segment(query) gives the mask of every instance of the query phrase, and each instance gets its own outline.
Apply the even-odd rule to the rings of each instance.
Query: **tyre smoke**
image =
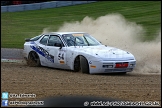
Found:
[[[103,44],[125,50],[131,52],[135,57],[137,61],[137,64],[133,72],[139,73],[142,74],[161,74],[161,30],[157,31],[159,33],[154,37],[158,37],[156,39],[149,42],[141,42],[140,37],[144,36],[146,32],[142,25],[137,24],[134,22],[127,21],[121,14],[107,14],[109,15],[102,16],[95,19],[92,18],[87,16],[80,22],[79,21],[73,22],[65,22],[63,26],[59,28],[59,30],[57,31],[64,32],[86,32],[92,35],[93,36]],[[44,30],[47,31],[47,29]]]

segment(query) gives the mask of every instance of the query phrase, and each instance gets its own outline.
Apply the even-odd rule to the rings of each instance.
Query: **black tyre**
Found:
[[[89,66],[88,62],[86,58],[82,56],[80,56],[80,63],[81,71],[82,73],[86,73],[89,74]]]
[[[74,72],[79,72],[80,68],[80,61],[79,56],[77,57],[76,58],[74,62]]]
[[[27,64],[32,67],[40,66],[40,60],[38,54],[35,52],[30,52],[27,60]]]

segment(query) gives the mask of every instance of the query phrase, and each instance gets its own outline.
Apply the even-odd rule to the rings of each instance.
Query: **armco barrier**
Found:
[[[14,12],[23,11],[32,10],[36,10],[50,8],[55,8],[60,7],[73,5],[84,4],[89,3],[96,2],[98,1],[53,1],[49,2],[36,3],[28,4],[14,5],[5,6],[1,6],[1,13],[6,12]]]

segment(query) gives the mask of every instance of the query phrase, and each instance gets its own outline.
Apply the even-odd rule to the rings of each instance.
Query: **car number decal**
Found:
[[[58,56],[58,60],[60,64],[64,64],[65,62],[64,63],[65,57],[65,52],[63,51],[61,51],[59,52],[57,58]]]
[[[40,46],[36,46],[36,47],[31,45],[30,47],[39,54],[46,58],[53,63],[54,63],[54,56],[51,55],[47,52],[49,51],[47,51],[41,47]]]
[[[58,60],[64,60],[64,53],[59,53],[58,56]]]

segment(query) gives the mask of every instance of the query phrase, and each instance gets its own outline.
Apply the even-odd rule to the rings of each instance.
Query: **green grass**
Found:
[[[64,22],[79,21],[80,21],[86,16],[88,16],[94,18],[94,19],[98,17],[113,13],[119,13],[123,15],[127,20],[135,22],[142,25],[146,30],[146,34],[143,38],[143,41],[147,41],[152,40],[157,32],[161,27],[161,1],[101,1],[103,2],[98,2],[87,4],[72,6],[56,8],[39,10],[26,11],[22,12],[15,12],[1,13],[1,47],[4,48],[23,48],[24,40],[24,38],[32,37],[41,33],[42,33],[43,28],[49,27],[49,26],[53,28],[52,31],[57,31],[59,27],[63,25]]]

